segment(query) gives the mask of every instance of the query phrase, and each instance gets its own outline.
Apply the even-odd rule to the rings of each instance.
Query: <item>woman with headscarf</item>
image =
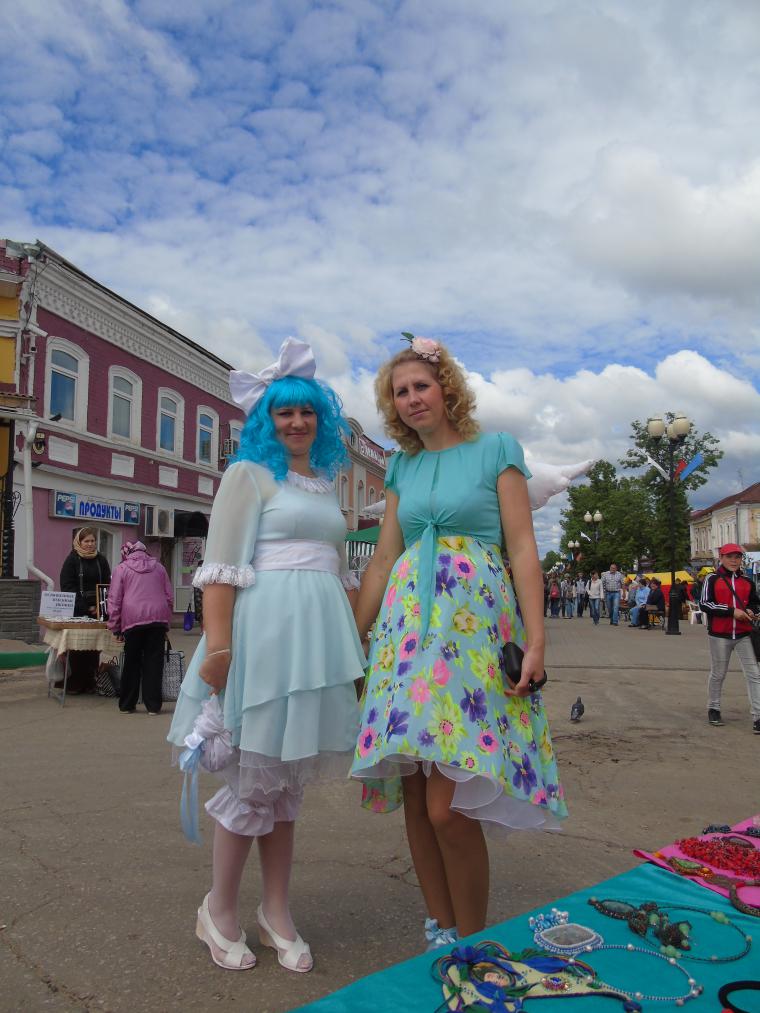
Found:
[[[146,546],[140,541],[124,543],[121,550],[122,561],[114,571],[108,598],[108,625],[112,632],[124,640],[124,660],[121,678],[119,708],[122,712],[134,713],[139,698],[141,685],[143,701],[149,714],[159,714],[162,703],[161,688],[165,639],[173,608],[173,590],[166,570],[158,560],[148,554]]]
[[[74,616],[97,618],[97,584],[109,584],[111,576],[110,566],[107,559],[97,549],[97,533],[94,527],[82,527],[74,536],[72,550],[64,561],[60,575],[60,588],[62,592],[76,593]],[[67,693],[95,693],[95,681],[99,660],[99,651],[71,651],[69,660],[70,674],[67,685]]]

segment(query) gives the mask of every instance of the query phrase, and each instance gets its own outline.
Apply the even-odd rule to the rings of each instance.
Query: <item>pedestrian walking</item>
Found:
[[[560,585],[559,581],[554,577],[549,584],[549,596],[551,613],[551,617],[556,618],[559,616],[562,597]]]
[[[602,574],[602,586],[606,604],[607,612],[611,625],[618,626],[620,597],[623,584],[623,576],[618,570],[617,564],[613,562],[610,565],[610,569]]]
[[[737,654],[746,679],[754,732],[760,735],[760,670],[753,640],[753,633],[760,609],[760,598],[752,580],[741,572],[743,548],[735,543],[728,543],[719,548],[719,566],[715,573],[707,575],[703,584],[700,606],[707,618],[711,668],[708,680],[708,722],[714,726],[722,726],[721,699],[722,689],[732,654]]]
[[[575,582],[575,592],[576,614],[580,619],[583,615],[587,599],[587,583],[584,577],[583,573],[579,573]]]
[[[592,571],[590,579],[588,583],[588,591],[589,609],[591,617],[595,626],[599,624],[602,595],[603,595],[602,582],[597,571]]]

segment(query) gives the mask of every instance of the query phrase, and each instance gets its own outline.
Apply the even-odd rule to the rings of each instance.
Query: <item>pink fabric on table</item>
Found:
[[[650,861],[669,871],[674,872],[664,859],[671,857],[681,858],[692,861],[688,856],[683,854],[675,843],[659,849],[657,855],[646,851],[635,849],[634,854]],[[742,890],[740,895],[742,900],[754,906],[760,906],[760,887],[747,887]],[[725,888],[695,876],[684,876],[692,881],[713,891],[724,897],[728,897],[728,892]],[[733,825],[732,830],[739,832],[749,827],[754,827],[760,829],[760,814]],[[708,867],[712,867],[722,875],[741,882],[741,877],[729,872],[725,872],[707,863],[703,863]],[[752,843],[756,849],[760,849],[760,838],[748,837],[744,839]],[[723,834],[698,835],[701,839],[708,840]]]

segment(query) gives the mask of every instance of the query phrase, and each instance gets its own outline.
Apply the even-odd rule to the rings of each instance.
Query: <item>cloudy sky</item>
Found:
[[[372,372],[407,330],[444,339],[473,375],[485,428],[507,428],[525,443],[530,459],[554,463],[623,455],[631,419],[681,409],[720,438],[727,457],[693,504],[700,507],[760,478],[760,9],[755,0],[573,0],[335,0],[29,0],[3,5],[0,233],[20,241],[42,240],[102,282],[237,366],[263,365],[288,333],[312,340],[323,373],[340,389],[348,409],[372,432],[379,432],[370,394]],[[542,551],[557,545],[559,499],[535,516]]]

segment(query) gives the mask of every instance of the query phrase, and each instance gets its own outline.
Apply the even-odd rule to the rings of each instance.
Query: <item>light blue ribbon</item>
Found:
[[[180,807],[181,824],[184,835],[192,843],[201,845],[202,841],[199,828],[198,807],[198,767],[204,746],[203,740],[199,745],[192,749],[188,748],[181,753],[178,761],[180,769],[184,772],[184,776]],[[188,775],[190,779],[190,789],[188,793]]]

